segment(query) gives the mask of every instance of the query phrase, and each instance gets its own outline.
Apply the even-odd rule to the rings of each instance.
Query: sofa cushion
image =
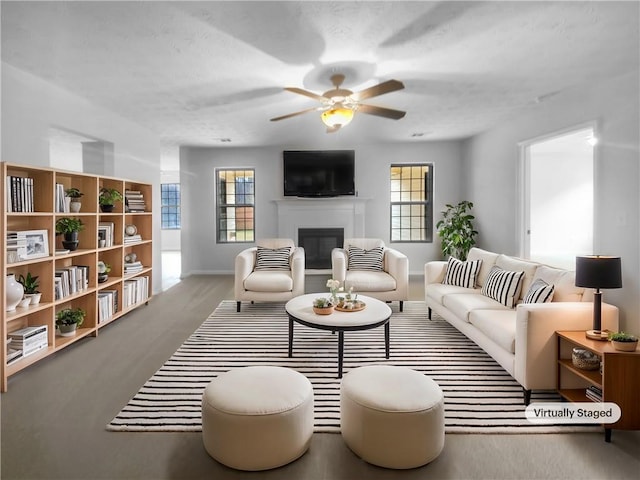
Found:
[[[476,279],[476,285],[481,286],[484,284],[491,268],[495,263],[499,255],[499,254],[491,252],[476,247],[472,247],[467,256],[467,261],[482,260],[481,266]]]
[[[289,261],[292,249],[291,247],[278,248],[274,249],[258,246],[256,252],[256,262],[254,270],[290,270],[290,265]]]
[[[528,290],[534,277],[536,271],[540,264],[500,254],[496,260],[495,264],[505,270],[520,272],[524,272],[524,278],[523,278],[520,290],[515,298],[514,304],[521,300],[524,293],[528,292]]]
[[[280,270],[265,270],[263,271],[253,271],[244,281],[244,286],[245,290],[259,292],[278,292],[293,291],[293,280],[290,271]]]
[[[355,270],[378,271],[383,271],[383,265],[384,247],[377,247],[367,250],[351,245],[348,248],[348,270]]]
[[[554,286],[549,284],[543,280],[539,278],[534,279],[528,291],[524,296],[523,303],[547,303],[552,301],[554,293]]]
[[[583,288],[575,286],[575,272],[551,267],[544,265],[540,265],[537,269],[533,279],[542,279],[547,283],[554,286],[554,291],[553,302],[563,302],[567,301],[571,302],[587,300],[583,296],[585,291]]]
[[[475,288],[477,274],[481,266],[482,260],[468,261],[464,262],[452,257],[450,257],[447,264],[447,268],[443,282],[445,284],[469,288]]]
[[[396,290],[396,283],[395,278],[385,272],[364,271],[356,270],[351,270],[347,272],[345,280],[345,286],[349,288],[353,287],[355,293],[392,291]]]
[[[495,265],[491,270],[487,279],[481,290],[482,294],[499,302],[509,308],[513,308],[518,297],[524,276],[524,272],[510,271]]]
[[[444,296],[452,294],[471,293],[480,294],[480,289],[470,289],[462,287],[451,285],[436,283],[432,284],[428,284],[425,288],[425,295],[430,298],[434,299],[437,303],[442,304]]]
[[[516,315],[516,310],[493,310],[479,309],[471,312],[469,316],[469,323],[473,324],[477,329],[504,349],[511,353],[515,353]]]
[[[483,309],[495,310],[508,309],[496,301],[486,296],[471,292],[469,293],[451,294],[444,296],[442,304],[454,314],[458,318],[464,321],[469,321],[469,315],[471,311]]]

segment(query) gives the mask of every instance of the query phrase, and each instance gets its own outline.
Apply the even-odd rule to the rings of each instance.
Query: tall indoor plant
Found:
[[[441,239],[441,250],[445,258],[452,256],[460,260],[465,260],[469,251],[475,244],[475,236],[479,233],[475,230],[472,222],[475,218],[470,212],[473,207],[473,203],[465,200],[460,202],[456,205],[446,204],[447,209],[442,212],[443,218],[437,222],[436,227],[438,231],[438,235]]]

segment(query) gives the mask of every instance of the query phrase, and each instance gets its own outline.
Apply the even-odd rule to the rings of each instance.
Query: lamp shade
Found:
[[[604,256],[595,256],[582,256],[576,257],[576,268],[575,285],[579,287],[602,289],[622,288],[621,261],[620,257]]]
[[[321,118],[324,124],[328,127],[345,126],[350,123],[353,118],[354,114],[354,110],[345,107],[341,105],[337,105],[336,107],[325,111],[321,113]]]

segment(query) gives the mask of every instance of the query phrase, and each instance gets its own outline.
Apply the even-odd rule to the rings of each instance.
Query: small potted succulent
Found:
[[[108,274],[111,270],[111,266],[103,261],[99,261],[97,265],[98,275],[98,283],[103,283],[107,281],[108,279]]]
[[[38,287],[39,285],[38,276],[32,276],[29,271],[26,276],[20,275],[17,281],[22,284],[24,289],[24,297],[30,299],[30,304],[35,305],[39,304],[41,299],[41,292],[39,292]]]
[[[81,205],[80,198],[84,195],[78,188],[72,187],[65,190],[65,194],[70,200],[70,212],[76,213],[80,211]]]
[[[313,300],[313,310],[315,314],[322,315],[328,315],[332,313],[334,306],[329,298],[320,297]]]
[[[123,196],[117,189],[102,187],[99,193],[99,203],[101,211],[107,213],[113,211],[115,202],[123,200]]]
[[[64,235],[64,239],[62,242],[64,248],[72,251],[77,249],[79,244],[78,233],[84,229],[84,225],[81,219],[68,217],[58,218],[55,226],[56,230],[56,234],[60,234]]]
[[[636,351],[638,343],[638,337],[624,332],[618,332],[609,334],[609,339],[614,349],[620,351],[631,352]]]
[[[61,336],[74,336],[78,327],[83,323],[86,313],[83,309],[67,307],[56,313],[56,326],[58,327]]]

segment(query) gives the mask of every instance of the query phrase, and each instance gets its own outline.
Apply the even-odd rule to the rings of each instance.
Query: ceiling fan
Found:
[[[404,88],[403,83],[397,80],[389,80],[357,92],[340,87],[346,78],[343,74],[333,74],[330,79],[335,88],[327,91],[320,95],[304,89],[286,86],[285,90],[312,98],[321,102],[321,106],[311,108],[270,119],[273,121],[278,121],[313,111],[322,111],[321,118],[327,127],[327,133],[335,132],[350,122],[356,112],[360,112],[396,120],[403,118],[406,112],[387,108],[360,103],[363,100],[399,90]]]

